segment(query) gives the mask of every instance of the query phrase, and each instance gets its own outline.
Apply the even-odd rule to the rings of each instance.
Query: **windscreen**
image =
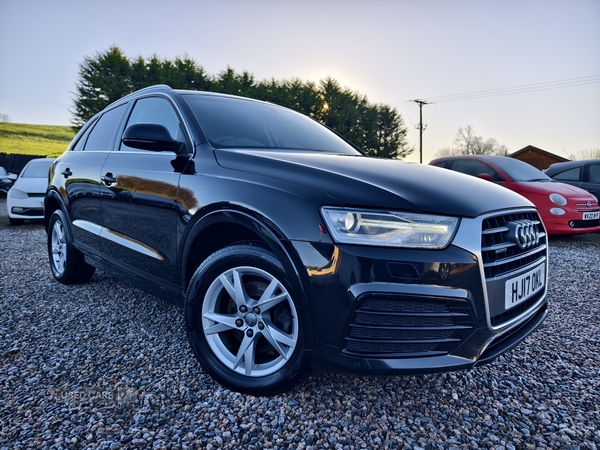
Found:
[[[216,148],[238,148],[283,149],[324,152],[357,155],[362,154],[339,136],[306,116],[283,107],[245,99],[206,95],[188,94],[183,96],[195,114],[210,144]]]
[[[47,160],[42,160],[29,163],[20,177],[24,178],[47,178],[48,176],[49,168],[52,163],[52,158]]]
[[[514,181],[520,182],[535,181],[553,181],[552,179],[536,168],[525,162],[516,159],[505,157],[507,158],[496,158],[491,160],[501,169]]]

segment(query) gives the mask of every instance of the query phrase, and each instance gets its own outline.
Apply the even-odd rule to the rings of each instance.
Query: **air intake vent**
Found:
[[[344,353],[365,357],[382,358],[400,358],[420,356],[435,356],[449,353],[471,334],[474,327],[474,322],[471,309],[467,301],[450,298],[392,295],[394,294],[367,294],[357,300],[358,307],[355,311],[353,320],[347,329]]]

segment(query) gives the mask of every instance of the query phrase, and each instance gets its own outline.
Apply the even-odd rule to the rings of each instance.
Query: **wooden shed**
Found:
[[[570,160],[557,155],[538,148],[531,145],[529,145],[507,156],[526,162],[542,171],[548,168],[551,164],[561,162],[569,161]]]

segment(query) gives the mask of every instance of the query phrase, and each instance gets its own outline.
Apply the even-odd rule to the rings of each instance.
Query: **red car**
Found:
[[[546,228],[548,234],[578,234],[600,231],[600,209],[597,197],[582,189],[566,184],[557,182],[529,164],[519,160],[508,157],[485,155],[462,155],[439,158],[434,160],[428,164],[475,176],[496,183],[522,195],[532,202],[537,208]]]

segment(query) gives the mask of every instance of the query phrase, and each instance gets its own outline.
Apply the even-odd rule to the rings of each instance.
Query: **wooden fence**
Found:
[[[0,167],[4,167],[4,168],[8,173],[12,173],[19,174],[24,167],[30,160],[40,158],[42,157],[38,155],[30,155],[12,154],[0,153]]]

